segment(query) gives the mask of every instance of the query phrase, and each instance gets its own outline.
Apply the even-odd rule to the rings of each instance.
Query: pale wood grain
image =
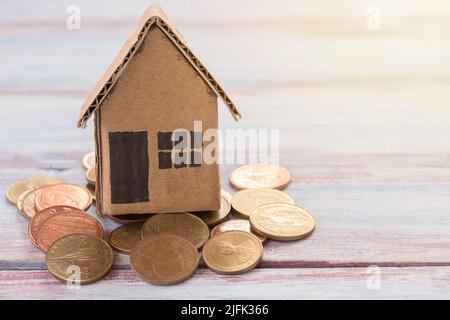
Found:
[[[369,289],[367,282],[372,273],[367,273],[367,268],[279,269],[257,269],[243,276],[220,276],[208,270],[199,270],[194,277],[181,284],[167,287],[154,286],[139,280],[133,272],[126,270],[114,270],[102,281],[74,290],[67,289],[66,285],[55,279],[45,271],[0,271],[0,299],[162,299],[231,299],[235,300],[250,299],[377,299],[446,299],[450,298],[449,289],[450,267],[433,267],[431,268],[380,268],[380,282],[381,286],[379,290]]]

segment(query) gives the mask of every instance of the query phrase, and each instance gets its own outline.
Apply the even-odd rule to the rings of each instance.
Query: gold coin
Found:
[[[291,178],[289,171],[282,167],[270,164],[252,164],[244,166],[235,169],[230,176],[230,183],[232,187],[239,190],[243,189],[264,188],[270,188],[282,190],[290,184]]]
[[[116,215],[106,216],[118,223],[124,224],[136,222],[144,222],[155,215],[156,214],[125,214],[121,215]]]
[[[85,155],[82,160],[83,167],[86,169],[89,169],[95,167],[96,160],[95,157],[95,153],[94,151]]]
[[[312,215],[305,210],[294,205],[284,204],[268,204],[256,208],[252,213],[250,217],[251,226],[259,233],[264,235],[273,240],[286,241],[298,240],[307,237],[314,231],[315,225],[315,221]]]
[[[37,178],[26,179],[18,181],[11,185],[8,189],[6,193],[6,198],[11,204],[16,205],[18,199],[24,192],[44,186],[59,183],[62,181],[53,177],[35,177]]]
[[[95,167],[87,169],[87,170],[85,174],[86,180],[90,183],[88,184],[95,185],[96,183],[96,171]]]
[[[143,222],[137,222],[135,223],[129,223],[121,226],[115,229],[110,233],[109,240],[110,245],[116,250],[122,253],[126,254],[130,254],[135,245],[141,240],[141,233]]]
[[[46,254],[46,263],[49,272],[59,280],[70,282],[73,284],[88,284],[99,280],[107,274],[113,263],[113,252],[110,246],[104,240],[92,235],[86,234],[72,234],[61,238],[54,242]]]
[[[199,261],[199,256],[196,248],[191,242],[179,236],[168,234],[159,234],[150,236],[138,242],[131,252],[130,261],[132,269],[138,274],[140,278],[150,283],[158,285],[170,285],[182,282],[193,276],[197,269]]]
[[[182,237],[188,240],[199,250],[209,238],[209,228],[201,219],[194,215],[186,213],[173,213],[171,214],[159,214],[152,217],[145,222],[142,228],[142,233],[141,231],[142,239],[156,234],[174,234]]]
[[[261,242],[257,237],[250,233],[243,231],[227,231],[212,238],[206,243],[203,249],[203,259],[208,267],[215,272],[219,274],[241,274],[249,271],[257,266],[261,261],[263,254],[263,247]]]
[[[192,213],[194,214],[201,219],[209,226],[215,226],[220,223],[228,219],[230,211],[231,211],[231,206],[230,201],[227,194],[223,193],[221,193],[221,206],[220,210],[213,211],[199,212]]]
[[[255,232],[251,228],[251,226],[249,220],[245,219],[232,219],[234,220],[229,220],[222,223],[218,225],[214,228],[211,231],[211,237],[214,237],[221,233],[228,231],[239,231],[237,230],[248,232],[254,234],[263,244],[267,239],[268,238]]]
[[[265,204],[274,203],[281,203],[294,204],[294,200],[290,196],[283,192],[278,190],[272,189],[247,189],[245,190],[241,190],[234,194],[231,200],[231,204],[234,210],[239,214],[248,219],[250,215],[255,208]]]
[[[31,190],[30,190],[22,194],[17,201],[17,208],[20,214],[28,220],[32,219],[36,214],[35,201],[36,197],[40,191],[43,187],[35,189]]]

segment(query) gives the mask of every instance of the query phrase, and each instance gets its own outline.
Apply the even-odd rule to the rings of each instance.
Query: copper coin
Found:
[[[209,238],[209,228],[201,219],[194,215],[186,213],[174,213],[172,214],[158,214],[147,220],[142,227],[142,238],[157,234],[174,234],[182,237],[190,241],[199,250]]]
[[[113,253],[111,248],[104,240],[89,234],[72,234],[63,237],[54,242],[47,252],[45,261],[49,272],[55,277],[62,281],[83,285],[97,281],[106,275],[112,266],[113,262]]]
[[[244,189],[265,188],[269,188],[282,190],[288,186],[291,180],[290,174],[288,170],[280,166],[268,164],[252,164],[237,168],[230,174],[230,183],[232,187],[239,190]]]
[[[37,244],[42,251],[47,252],[48,248],[58,239],[69,234],[78,234],[76,233],[91,234],[103,239],[104,233],[103,228],[99,221],[87,214],[76,212],[63,212],[50,217],[44,221],[38,231],[36,238]]]
[[[141,240],[141,233],[143,222],[137,222],[125,224],[113,230],[110,234],[109,238],[109,242],[112,247],[119,252],[126,254],[130,254],[135,245]]]
[[[198,212],[192,213],[194,214],[205,222],[208,226],[213,227],[229,218],[229,214],[231,210],[231,208],[230,199],[228,194],[222,191],[221,196],[221,206],[220,210],[212,211]]]
[[[96,183],[96,171],[95,167],[88,169],[85,174],[86,179],[89,183],[90,184],[95,185]]]
[[[196,247],[189,241],[179,236],[168,234],[160,234],[150,236],[140,241],[132,250],[130,260],[132,269],[144,280],[150,283],[158,285],[170,285],[185,281],[194,275],[197,269],[199,261],[199,256]]]
[[[206,243],[203,249],[203,260],[210,269],[219,274],[241,274],[249,271],[257,266],[261,260],[263,255],[263,247],[261,242],[257,237],[250,233],[242,231],[227,231],[212,238]]]
[[[106,216],[117,222],[123,224],[137,222],[143,222],[154,216],[156,214],[125,214],[121,215],[114,215]]]
[[[8,189],[6,193],[6,198],[11,204],[16,205],[19,197],[24,193],[44,186],[63,182],[57,178],[51,177],[35,177],[35,178],[19,180],[12,184]]]
[[[45,187],[39,193],[36,198],[36,209],[40,211],[46,208],[56,206],[63,205],[75,207],[83,210],[87,210],[92,203],[92,197],[89,191],[83,187],[76,185],[63,183]]]
[[[56,207],[51,207],[43,210],[37,213],[30,221],[28,225],[28,234],[31,241],[36,247],[39,247],[36,240],[37,234],[39,229],[44,221],[53,215],[58,214],[64,212],[76,212],[85,213],[82,210],[74,207],[66,206],[54,206]]]
[[[249,220],[243,219],[235,219],[233,220],[225,221],[214,228],[212,229],[211,234],[211,238],[216,236],[221,233],[228,231],[243,231],[251,233],[255,235],[263,244],[267,239],[268,238],[255,232],[251,229],[251,226]]]

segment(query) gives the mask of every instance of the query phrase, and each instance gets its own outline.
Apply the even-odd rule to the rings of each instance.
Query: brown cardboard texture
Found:
[[[98,212],[107,215],[146,213],[161,213],[218,210],[220,206],[220,191],[219,168],[217,163],[198,162],[205,147],[202,137],[206,130],[218,128],[218,97],[222,98],[236,121],[241,117],[234,104],[222,88],[188,47],[176,29],[171,26],[159,6],[152,6],[145,12],[138,26],[84,103],[78,121],[78,127],[85,127],[90,116],[94,113],[97,169],[97,180],[96,191]],[[174,160],[174,151],[182,161]],[[180,150],[180,142],[188,142]],[[201,121],[200,129],[193,124]]]

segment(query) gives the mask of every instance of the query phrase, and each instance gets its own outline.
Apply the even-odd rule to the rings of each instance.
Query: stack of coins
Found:
[[[82,164],[85,170],[86,170],[85,175],[85,177],[87,181],[86,189],[89,190],[94,201],[96,200],[95,190],[96,182],[96,165],[95,152],[90,152],[84,156],[82,160]]]
[[[50,273],[60,280],[83,284],[91,283],[100,279],[109,271],[113,262],[112,248],[103,240],[104,230],[100,222],[86,212],[92,204],[92,196],[86,188],[77,185],[65,183],[53,177],[38,177],[19,181],[10,186],[6,195],[9,202],[16,205],[20,214],[28,220],[28,235],[33,245],[46,254],[45,262]],[[79,275],[74,279],[74,274]]]
[[[79,276],[76,283],[85,284],[97,281],[107,274],[113,263],[113,250],[130,256],[131,269],[142,279],[155,285],[171,285],[187,280],[195,274],[200,262],[199,250],[206,266],[216,273],[226,275],[242,274],[255,268],[262,260],[264,249],[263,245],[270,239],[278,241],[290,241],[302,239],[310,235],[316,226],[311,214],[296,205],[294,200],[282,190],[290,184],[290,174],[286,169],[271,165],[258,164],[240,167],[231,174],[230,183],[237,191],[232,197],[227,191],[221,190],[221,207],[218,211],[183,213],[122,215],[109,217],[122,224],[110,232],[107,243],[103,239],[105,233],[101,223],[85,211],[92,205],[93,196],[86,187],[65,183],[53,177],[41,177],[18,181],[9,188],[6,196],[9,202],[16,205],[20,214],[29,220],[28,233],[31,241],[37,248],[46,253],[46,262],[49,272],[58,279],[73,282],[73,273],[78,271]],[[95,153],[89,153],[82,160],[89,186],[95,189]]]

